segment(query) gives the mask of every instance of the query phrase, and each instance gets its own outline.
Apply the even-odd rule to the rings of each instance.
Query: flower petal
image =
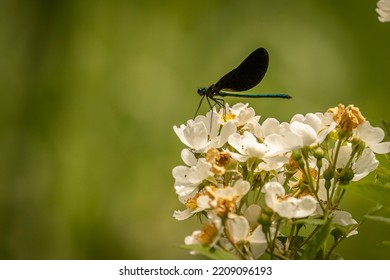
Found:
[[[253,255],[255,259],[259,258],[265,251],[266,250],[268,245],[267,242],[266,237],[262,229],[262,225],[260,225],[256,227],[256,228],[252,233],[247,239],[250,243],[251,250]]]
[[[390,142],[381,142],[383,143],[373,144],[369,146],[371,150],[375,153],[379,154],[383,154],[390,153]]]
[[[222,128],[220,133],[218,147],[222,147],[228,140],[229,136],[235,133],[236,133],[237,129],[236,126],[232,120],[229,120]]]
[[[302,141],[302,145],[305,146],[309,146],[315,143],[317,134],[316,133],[312,127],[306,124],[299,122],[295,121],[291,123],[290,127],[291,131],[300,137]]]
[[[189,143],[191,147],[197,150],[202,148],[206,146],[208,141],[208,132],[206,127],[202,121],[191,126],[187,126],[183,131],[183,135],[188,143]]]
[[[371,126],[369,122],[367,121],[355,128],[356,137],[357,137],[366,143],[367,145],[376,144],[382,141],[385,135],[384,131],[380,128]]]
[[[195,166],[197,164],[197,160],[193,152],[192,152],[187,148],[188,149],[183,149],[181,153],[181,157],[184,162],[185,163],[189,166]]]
[[[287,218],[299,218],[306,217],[312,214],[316,210],[316,206],[317,202],[312,196],[306,196],[301,198],[289,197],[284,197],[285,192],[283,187],[280,183],[274,182],[269,182],[264,187],[266,192],[265,199],[266,204],[277,213],[281,216]]]
[[[249,233],[249,225],[247,220],[242,216],[237,216],[233,219],[229,219],[226,223],[226,225],[228,229],[233,240],[236,242],[240,241],[245,239]]]
[[[193,215],[193,211],[192,213],[191,209],[187,209],[183,211],[175,210],[173,216],[176,220],[180,221],[185,220],[189,218]]]
[[[255,204],[251,204],[244,212],[244,216],[248,221],[249,224],[251,228],[253,228],[259,224],[258,221],[259,216],[261,211],[261,207],[259,205]]]

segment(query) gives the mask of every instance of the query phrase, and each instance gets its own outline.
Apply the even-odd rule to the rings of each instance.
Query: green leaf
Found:
[[[382,222],[390,225],[390,218],[387,217],[379,216],[365,215],[364,218],[371,220]]]
[[[382,165],[379,165],[376,171],[375,176],[375,182],[379,184],[386,185],[390,183],[390,170],[389,168]]]
[[[237,260],[238,258],[230,253],[226,252],[226,251],[219,247],[215,247],[211,248],[206,246],[200,245],[194,244],[196,245],[182,245],[179,247],[193,251],[197,252],[196,253],[204,256],[214,260]]]
[[[359,183],[355,184],[351,184],[347,186],[343,187],[347,190],[357,194],[358,195],[362,197],[372,201],[380,204],[387,208],[390,208],[390,186],[373,183]]]
[[[301,258],[304,259],[311,260],[318,256],[318,252],[322,251],[322,250],[331,231],[331,219],[328,219],[321,227],[312,238],[307,245],[307,247],[303,253]]]

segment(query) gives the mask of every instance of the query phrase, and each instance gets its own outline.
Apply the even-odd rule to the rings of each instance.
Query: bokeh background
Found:
[[[390,24],[379,23],[375,12],[376,0],[238,1],[229,0],[165,1],[77,1],[1,0],[0,5],[0,259],[190,259],[194,257],[178,247],[186,236],[200,226],[195,219],[179,222],[171,218],[174,209],[182,209],[173,189],[172,167],[182,164],[179,151],[184,147],[171,128],[192,118],[199,101],[197,87],[209,85],[236,66],[255,48],[265,47],[270,53],[270,67],[262,83],[250,92],[289,93],[293,100],[249,100],[261,118],[274,117],[287,122],[295,113],[322,112],[341,103],[357,105],[373,125],[384,119],[389,120],[390,60]],[[338,250],[346,259],[390,259],[390,249],[379,244],[390,236],[390,227],[370,220],[361,229],[359,235],[349,238]],[[347,195],[343,206],[358,220],[374,205],[357,196]],[[230,104],[245,100],[227,99]],[[201,114],[208,109],[204,103]]]

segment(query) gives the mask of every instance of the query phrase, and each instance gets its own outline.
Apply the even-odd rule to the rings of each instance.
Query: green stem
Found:
[[[305,175],[307,179],[309,184],[310,190],[314,195],[316,198],[322,210],[325,212],[325,209],[320,201],[318,194],[318,193],[315,189],[314,184],[313,186],[313,181],[311,176],[309,163],[308,156],[305,155],[304,158],[305,158],[305,162],[306,168],[308,170],[303,170]],[[318,178],[320,177],[318,176],[317,176]]]
[[[335,241],[334,243],[327,253],[324,257],[324,259],[329,259],[330,257],[330,256],[334,250],[341,242],[343,240],[346,238],[346,235],[342,237]]]
[[[279,259],[286,260],[290,260],[289,258],[285,256],[278,253],[273,252],[272,255],[273,257],[277,257]],[[266,251],[271,257],[271,253],[270,249],[267,249]],[[273,259],[275,258],[270,258]]]
[[[281,221],[281,219],[279,219],[276,225],[275,232],[274,236],[272,238],[270,230],[269,232],[269,236],[266,235],[267,241],[268,245],[269,243],[270,255],[271,259],[273,259],[274,255],[275,247],[277,236],[279,229]]]
[[[290,251],[290,244],[291,244],[294,233],[295,227],[297,227],[293,224],[290,230],[290,233],[286,241],[285,249],[285,253],[283,253],[287,256],[288,254],[289,249]]]
[[[336,166],[339,153],[341,146],[341,140],[339,140],[337,144],[335,154],[333,160],[333,172],[335,175],[333,180],[333,184],[331,192],[329,196],[329,197],[326,209],[327,211],[333,205],[332,201],[334,196],[337,185],[338,178],[336,178]]]
[[[291,250],[290,256],[294,256],[302,246],[303,246],[310,241],[310,240],[320,228],[320,226],[316,226],[316,227],[305,240],[302,241],[302,243],[295,247],[295,248],[292,252]]]

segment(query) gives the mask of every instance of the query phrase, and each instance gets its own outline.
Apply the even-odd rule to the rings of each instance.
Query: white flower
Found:
[[[285,122],[281,123],[276,119],[274,118],[268,118],[262,123],[261,128],[261,134],[256,136],[260,138],[265,138],[270,135],[275,134],[285,134],[290,131],[289,124]]]
[[[210,208],[208,195],[203,195],[204,191],[199,191],[201,192],[196,192],[195,194],[191,193],[191,195],[183,196],[179,196],[179,201],[185,205],[188,208],[182,211],[178,210],[174,211],[173,217],[178,220],[181,221],[187,219],[191,217],[195,214],[208,209],[209,208]]]
[[[244,127],[250,124],[257,123],[259,122],[260,116],[256,116],[255,113],[254,109],[251,107],[247,107],[250,105],[247,103],[245,104],[241,103],[237,103],[231,107],[230,108],[228,103],[226,103],[226,107],[221,109],[219,113],[223,117],[225,113],[228,120],[229,119],[233,120],[233,121],[237,127]]]
[[[219,116],[217,112],[214,110],[208,112],[206,116],[198,116],[193,120],[189,120],[186,125],[182,124],[180,127],[174,126],[173,128],[175,132],[183,144],[190,148],[196,152],[201,153],[205,152],[213,147],[218,148],[222,146],[226,143],[229,136],[236,131],[236,127],[233,121],[229,121],[224,124],[220,132],[220,125]]]
[[[289,123],[279,123],[279,121],[273,118],[268,118],[262,123],[260,133],[256,136],[262,139],[266,147],[266,151],[267,157],[271,157],[285,153],[293,150],[301,146],[301,141],[299,137],[291,131]]]
[[[215,191],[215,196],[216,200],[221,199],[234,200],[237,202],[245,195],[247,194],[250,188],[250,183],[241,179],[236,181],[232,187],[220,188]]]
[[[185,220],[193,216],[194,212],[192,209],[188,208],[182,211],[178,210],[175,210],[173,216],[176,220],[181,221]]]
[[[243,243],[244,245],[249,242],[249,247],[254,259],[256,259],[262,255],[265,251],[267,247],[267,242],[266,237],[262,230],[262,226],[260,225],[255,228],[251,233],[250,228],[248,221],[242,216],[238,216],[233,219],[229,219],[226,223],[226,226],[230,234],[230,236],[236,244],[239,243]]]
[[[218,242],[221,235],[221,230],[223,229],[221,219],[212,213],[209,213],[208,216],[209,222],[203,226],[202,230],[197,230],[193,232],[190,236],[185,237],[184,241],[186,245],[194,245],[199,244],[206,245],[210,247],[212,247]],[[196,252],[191,250],[191,254],[195,254]]]
[[[291,131],[300,137],[302,146],[309,146],[314,144],[318,144],[322,143],[328,134],[336,127],[336,123],[332,119],[333,114],[329,113],[324,114],[318,113],[314,114],[310,113],[304,116],[300,114],[296,115],[291,119],[290,126]]]
[[[376,11],[379,15],[378,17],[379,21],[384,22],[389,22],[390,20],[390,0],[380,0],[379,2],[378,0]]]
[[[310,126],[306,124],[299,122],[295,121],[291,123],[291,129],[293,133],[300,137],[301,141],[301,143],[300,147],[309,146],[313,144],[315,144],[317,136],[317,135],[314,129]]]
[[[277,156],[268,158],[267,157],[263,158],[263,161],[259,164],[255,170],[257,172],[259,172],[263,170],[265,171],[280,170],[287,162],[288,164],[288,158],[283,156]]]
[[[214,210],[215,213],[220,216],[225,216],[232,217],[236,216],[236,207],[242,197],[246,195],[250,189],[250,183],[241,179],[236,181],[232,187],[216,188],[210,187],[206,187],[206,195],[200,196],[197,201],[198,205],[203,208],[207,208],[209,207]]]
[[[212,172],[210,170],[211,164],[207,162],[204,158],[200,158],[198,161],[195,157],[187,148],[182,151],[182,158],[184,162],[191,166],[178,166],[173,169],[172,174],[175,179],[175,184],[174,184],[176,192],[180,197],[184,198],[188,196],[192,196],[197,189],[198,185],[209,176],[212,176]]]
[[[179,138],[182,142],[184,144],[188,147],[195,150],[197,152],[204,152],[209,144],[209,132],[206,126],[203,122],[196,122],[189,120],[186,126],[182,124],[179,128],[175,126],[173,128],[175,132]]]
[[[216,144],[208,146],[207,150],[213,147],[217,148],[221,147],[226,143],[228,138],[232,133],[236,132],[236,128],[234,120],[224,120],[223,114],[216,112],[214,107],[213,110],[208,112],[205,116],[200,115],[195,118],[195,121],[200,121],[204,123],[207,128],[209,132],[209,137],[213,143],[215,141]]]
[[[241,135],[238,133],[234,133],[228,137],[228,143],[239,152],[239,154],[235,153],[231,153],[232,157],[240,161],[245,161],[249,158],[254,157],[262,158],[265,153],[265,145],[258,143],[257,138],[251,133],[246,131]]]
[[[253,125],[253,133],[260,141],[259,145],[264,146],[265,148],[265,153],[261,156],[262,162],[258,166],[256,171],[266,170],[264,171],[278,170],[284,166],[288,161],[289,156],[287,153],[301,146],[301,141],[298,136],[291,132],[289,123],[281,123],[277,120],[273,118],[267,118],[262,125],[257,127]]]
[[[390,152],[390,142],[381,142],[384,138],[385,134],[383,130],[382,129],[378,127],[374,127],[367,121],[359,125],[354,129],[354,133],[356,136],[358,138],[365,142],[368,147],[375,153],[380,154],[385,154]]]
[[[378,160],[376,159],[374,154],[369,148],[365,148],[359,158],[353,162],[352,167],[354,174],[352,181],[357,181],[365,177],[371,172],[376,169],[379,164]],[[342,146],[339,151],[339,154],[336,165],[336,168],[344,168],[349,161],[351,156],[352,150],[352,146],[350,143],[345,146]]]
[[[378,167],[379,163],[379,161],[375,158],[375,154],[370,150],[371,149],[365,148],[362,154],[357,161],[353,164],[352,169],[353,169],[355,173],[354,177],[351,181],[357,181],[363,178],[373,171]]]
[[[197,237],[201,234],[201,230],[194,230],[191,235],[185,237],[184,242],[187,245],[196,245],[201,243],[197,240]],[[193,251],[189,252],[192,254],[195,254],[195,252]]]
[[[332,213],[331,217],[333,217],[333,222],[334,224],[338,224],[345,227],[352,225],[358,224],[356,220],[354,220],[351,214],[345,211],[343,211],[337,210]],[[353,230],[346,236],[348,237],[358,234],[358,232],[357,230]]]
[[[314,213],[316,207],[317,201],[311,196],[306,196],[299,198],[285,196],[285,191],[283,187],[280,183],[276,182],[269,182],[264,185],[265,195],[265,201],[268,207],[272,209],[282,217],[289,218],[299,218],[306,217]]]

